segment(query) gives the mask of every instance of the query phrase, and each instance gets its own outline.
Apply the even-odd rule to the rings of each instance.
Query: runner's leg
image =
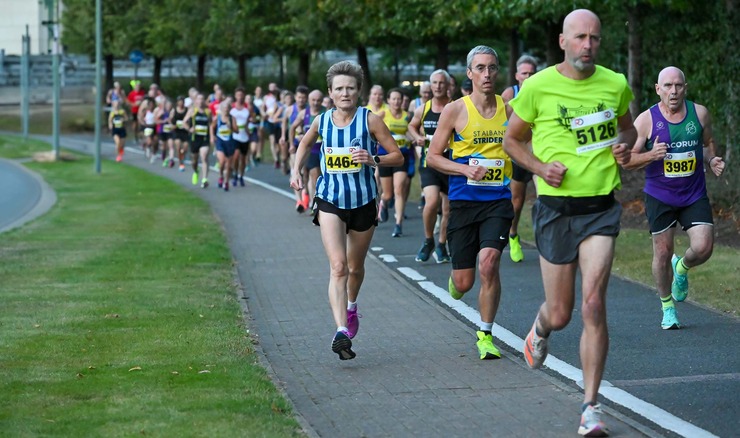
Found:
[[[606,304],[606,294],[614,255],[615,237],[592,235],[579,244],[579,256],[578,263],[581,271],[582,283],[582,316],[584,325],[580,345],[580,353],[584,383],[584,403],[596,402],[599,388],[602,378],[609,345]]]

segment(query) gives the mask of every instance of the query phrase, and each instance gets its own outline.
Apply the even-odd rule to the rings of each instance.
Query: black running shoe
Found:
[[[331,347],[333,352],[337,354],[341,360],[347,360],[354,359],[357,355],[351,350],[352,344],[350,338],[346,332],[342,331],[337,331],[332,341]]]

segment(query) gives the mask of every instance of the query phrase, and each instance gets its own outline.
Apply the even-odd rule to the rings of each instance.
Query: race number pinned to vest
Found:
[[[392,136],[396,143],[399,148],[402,149],[406,147],[407,145],[407,139],[405,135],[396,134],[392,134]]]
[[[581,154],[595,150],[605,148],[617,143],[616,117],[613,108],[602,111],[578,117],[574,117],[571,121],[571,129],[578,145],[576,149],[577,153]]]
[[[331,174],[356,173],[360,172],[361,164],[352,161],[352,153],[360,149],[360,147],[352,146],[345,148],[333,148],[327,147],[325,150],[325,163],[327,172]]]
[[[504,180],[505,160],[501,159],[492,159],[470,158],[469,161],[469,166],[482,166],[487,169],[486,173],[480,181],[476,181],[472,179],[467,180],[467,185],[482,186],[487,186],[492,187],[503,186]]]
[[[682,153],[670,153],[665,156],[664,161],[664,175],[668,178],[674,178],[687,177],[694,174],[696,166],[696,154],[692,151]]]

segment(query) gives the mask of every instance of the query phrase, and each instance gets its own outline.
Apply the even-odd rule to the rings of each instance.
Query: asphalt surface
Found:
[[[676,305],[683,328],[677,331],[660,330],[660,304],[653,289],[619,278],[615,272],[610,283],[608,298],[610,336],[610,351],[604,378],[617,387],[678,417],[719,436],[737,436],[740,425],[736,408],[740,391],[740,343],[734,342],[734,335],[738,333],[738,319],[707,310],[688,302]],[[503,296],[496,322],[518,336],[524,338],[543,299],[542,287],[536,249],[525,248],[525,261],[518,264],[511,263],[507,252],[502,263]],[[425,263],[414,262],[414,257],[422,241],[420,209],[413,202],[408,206],[403,238],[391,238],[392,223],[381,224],[376,231],[372,246],[381,249],[376,253],[395,256],[396,262],[385,262],[393,270],[404,267],[413,269],[445,290],[451,266],[434,264],[433,259]],[[550,337],[550,354],[579,369],[578,346],[581,324],[577,305],[571,325]],[[251,171],[250,176],[281,190],[288,189],[287,178],[267,164]],[[612,404],[611,406],[638,422],[654,427],[648,421],[631,411]],[[473,308],[477,310],[477,286],[462,299]],[[88,138],[70,139],[69,144],[91,152]],[[503,347],[514,355],[520,355],[519,350]],[[111,145],[105,145],[104,152],[111,156]],[[563,379],[566,384],[575,387],[574,383]],[[415,282],[408,283],[421,290]],[[472,328],[472,322],[462,321]]]
[[[740,428],[737,405],[740,400],[740,343],[732,341],[740,328],[738,319],[705,309],[689,302],[677,303],[678,316],[682,326],[681,330],[664,331],[660,327],[662,312],[655,290],[621,278],[616,271],[610,281],[607,303],[610,335],[610,349],[604,379],[641,399],[653,404],[676,416],[719,436],[738,436]],[[537,250],[525,244],[525,261],[513,264],[508,255],[508,246],[501,265],[502,297],[496,322],[521,338],[526,337],[544,297]],[[378,225],[371,246],[383,248],[376,253],[392,255],[397,261],[385,263],[394,269],[405,267],[413,269],[445,290],[452,266],[448,264],[435,264],[433,257],[424,263],[414,261],[423,240],[422,221],[418,203],[411,200],[406,210],[408,219],[404,221],[402,237],[392,239],[393,211],[389,212],[389,222]],[[549,350],[552,355],[580,369],[578,348],[582,325],[579,315],[580,291],[578,286],[576,304],[571,322],[568,327],[550,337]],[[249,175],[267,182],[277,188],[288,189],[287,177],[263,164]],[[466,304],[477,310],[478,284],[462,298]],[[628,410],[623,408],[622,413],[635,416]],[[701,287],[690,283],[691,288]]]
[[[52,199],[50,204],[48,197],[53,198],[53,193],[45,195],[48,188],[39,177],[18,163],[0,158],[0,232],[6,231],[19,226],[43,213],[54,204]]]

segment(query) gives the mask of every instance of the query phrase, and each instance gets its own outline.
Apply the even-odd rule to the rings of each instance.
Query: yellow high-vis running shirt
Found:
[[[399,149],[404,149],[408,147],[408,141],[406,137],[409,123],[407,111],[402,111],[399,118],[395,118],[392,114],[390,110],[389,110],[384,113],[383,121],[389,129]]]
[[[585,80],[575,80],[565,77],[552,66],[527,79],[526,84],[509,104],[517,115],[532,126],[532,145],[534,156],[546,163],[556,161],[563,163],[568,169],[559,188],[550,187],[542,178],[537,178],[537,190],[539,195],[578,197],[605,195],[621,187],[618,165],[612,154],[611,146],[617,143],[617,119],[628,112],[630,102],[634,97],[625,76],[598,65],[593,75]]]

